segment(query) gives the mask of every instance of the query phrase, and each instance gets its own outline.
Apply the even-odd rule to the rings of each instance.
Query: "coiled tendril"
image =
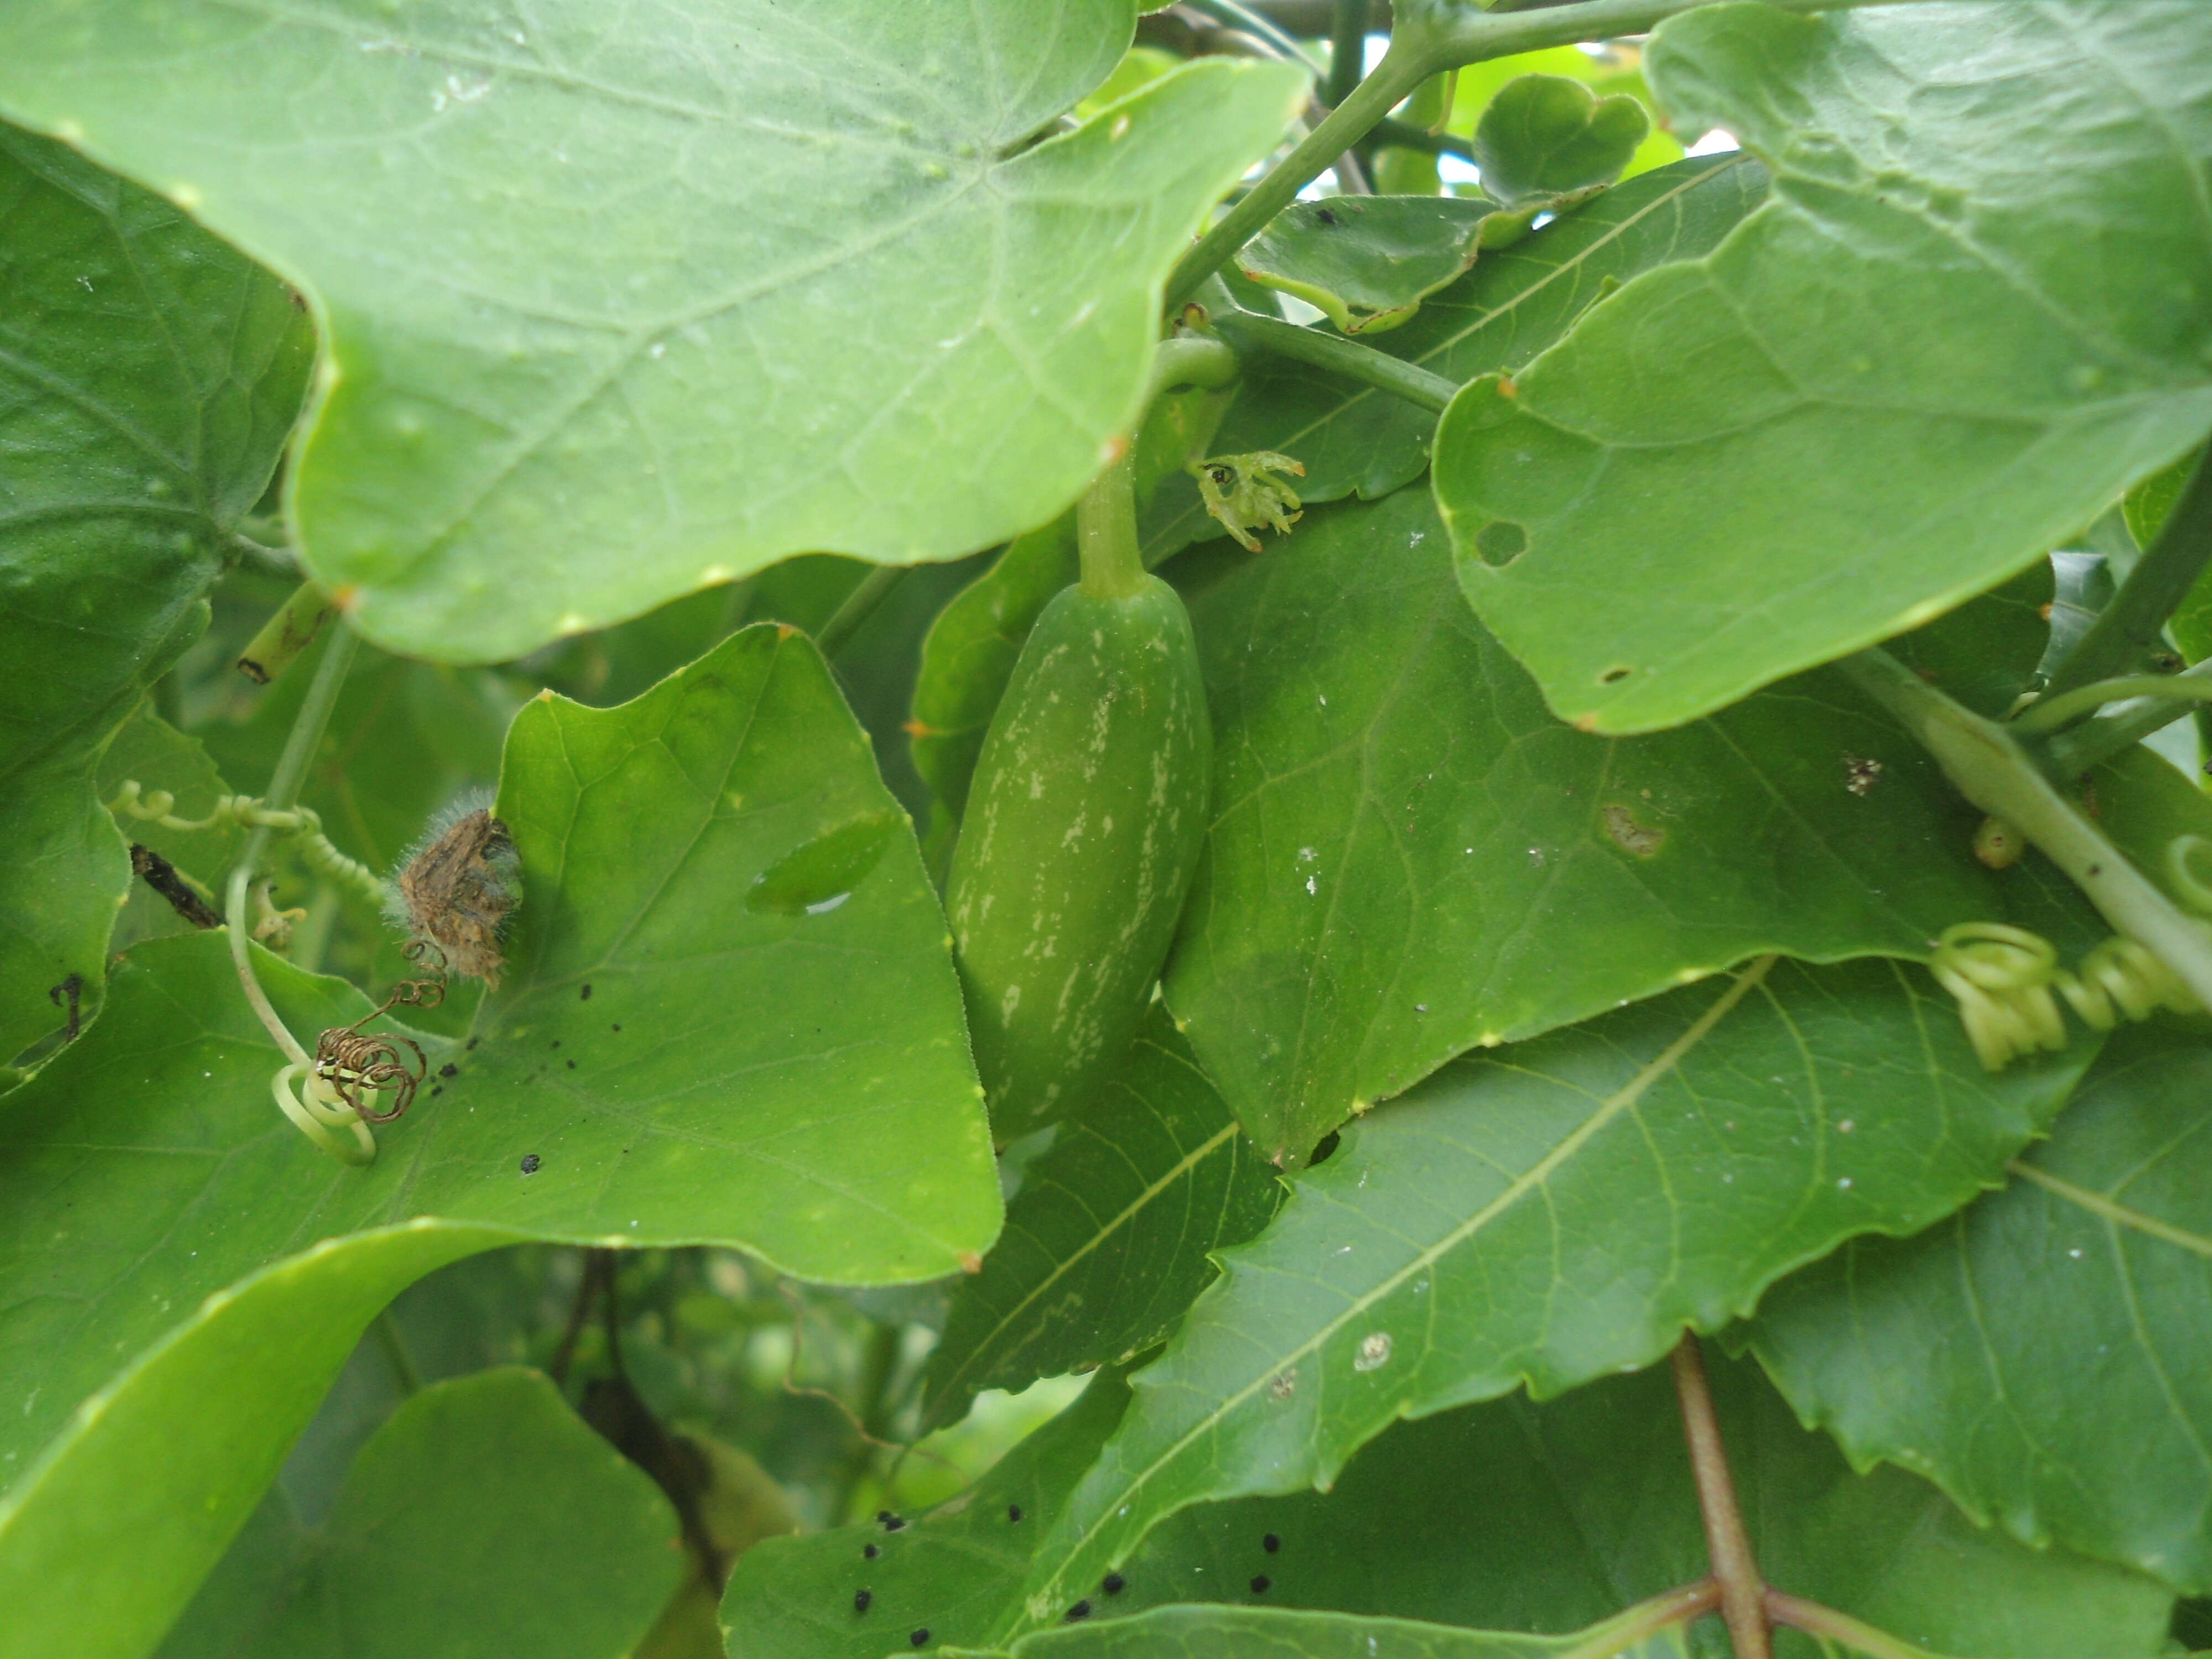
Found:
[[[2140,942],[2120,935],[2109,939],[2086,953],[2075,972],[2058,966],[2056,949],[2046,939],[2021,928],[1991,921],[1954,925],[1944,932],[1929,966],[1937,981],[1955,997],[1968,1040],[1985,1068],[1994,1072],[2033,1049],[2062,1050],[2067,1039],[2057,999],[2061,997],[2083,1023],[2100,1031],[2113,1030],[2121,1019],[2142,1022],[2161,1010],[2181,1013],[2203,1012],[2203,1005],[2166,963]],[[2171,844],[2166,855],[2172,884],[2185,900],[2201,911],[2212,911],[2212,892],[2188,866],[2197,852],[2212,852],[2212,841],[2185,835]]]

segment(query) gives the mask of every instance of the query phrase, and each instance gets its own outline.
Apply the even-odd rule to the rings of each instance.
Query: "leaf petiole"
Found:
[[[1695,1333],[1686,1332],[1674,1351],[1671,1364],[1713,1570],[1712,1581],[1737,1659],[1771,1659],[1771,1626],[1763,1599],[1765,1588],[1744,1526]]]
[[[2055,696],[2047,695],[2029,707],[2010,723],[2016,731],[2034,734],[2051,733],[2081,714],[2096,710],[2107,703],[2130,699],[2151,698],[2212,703],[2212,678],[2193,678],[2185,676],[2132,675],[2097,681]]]
[[[2142,666],[2147,655],[2157,648],[2161,630],[2212,560],[2212,449],[2198,459],[2155,538],[2097,618],[2054,670],[2040,708],[2081,687]]]
[[[1843,659],[1835,665],[1904,723],[1970,802],[2016,828],[2068,874],[2116,928],[2154,952],[2204,1006],[2212,1006],[2212,937],[2141,874],[2052,785],[2011,730],[1973,714],[1926,683],[1887,653],[1875,647]]]

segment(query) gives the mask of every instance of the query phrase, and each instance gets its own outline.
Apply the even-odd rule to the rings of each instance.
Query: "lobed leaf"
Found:
[[[1019,1391],[1036,1381],[1128,1358],[1163,1340],[1213,1273],[1212,1252],[1250,1239],[1273,1218],[1282,1192],[1161,1007],[1156,1006],[1121,1069],[1026,1170],[1000,1238],[978,1273],[956,1285],[941,1340],[931,1356],[925,1391],[925,1424],[957,1416],[983,1388]]]
[[[923,1280],[974,1260],[998,1230],[1000,1201],[941,915],[913,842],[818,654],[794,634],[750,629],[634,702],[601,712],[542,696],[510,733],[500,807],[520,850],[524,888],[505,987],[485,1002],[466,1046],[428,1043],[437,1073],[364,1171],[332,1165],[279,1115],[268,1091],[280,1058],[246,1006],[218,934],[153,942],[119,970],[108,1018],[0,1105],[0,1655],[46,1653],[57,1640],[94,1659],[143,1652],[222,1551],[369,1317],[408,1282],[461,1255],[530,1237],[623,1246],[725,1242],[807,1277],[851,1283]],[[263,958],[264,978],[296,1033],[348,1024],[367,1009],[358,993]]]
[[[1652,78],[1678,126],[1724,125],[1775,171],[1775,198],[1708,257],[1639,280],[1528,371],[1467,386],[1438,427],[1435,483],[1468,599],[1565,720],[1605,732],[1644,732],[1693,720],[1778,678],[1915,626],[2031,563],[2212,425],[2212,222],[2203,210],[2212,161],[2212,38],[2187,0],[2112,0],[2063,7],[1948,5],[1798,16],[1754,5],[1704,7],[1662,24],[1649,49]]]
[[[1602,97],[1578,78],[1531,73],[1506,82],[1484,107],[1474,131],[1474,156],[1486,194],[1515,209],[1531,204],[1553,209],[1603,186],[1618,178],[1650,130],[1650,121],[1636,97],[1621,93]]]
[[[652,1480],[584,1424],[541,1373],[501,1368],[433,1386],[404,1402],[356,1455],[332,1513],[318,1527],[303,1526],[282,1504],[265,1506],[160,1650],[161,1659],[420,1659],[420,1656],[526,1652],[539,1659],[620,1659],[649,1628],[685,1565],[674,1513]]]
[[[1934,1480],[1973,1515],[2039,1547],[2052,1543],[2138,1568],[2188,1592],[2212,1590],[2212,1349],[2200,1311],[2212,1291],[2212,1055],[2196,1022],[2130,1030],[2115,1038],[2051,1137],[2010,1164],[2011,1183],[1917,1238],[1860,1242],[1776,1287],[1751,1330],[1752,1346],[1802,1416],[1833,1431],[1857,1465],[1890,1461]]]
[[[337,9],[245,12],[218,0],[38,2],[0,21],[0,106],[189,204],[204,222],[303,283],[327,327],[319,406],[289,496],[309,559],[368,638],[416,655],[498,660],[811,549],[897,564],[954,558],[1048,520],[1067,506],[1139,411],[1164,275],[1216,198],[1279,140],[1304,81],[1287,66],[1209,61],[1160,78],[1064,135],[1053,123],[1112,70],[1132,33],[1133,0],[1076,0],[1041,27],[1027,3],[681,3],[644,13],[568,0],[511,16],[447,1],[386,15]]]
[[[2005,1161],[2051,1119],[2094,1052],[2094,1043],[1990,1075],[1972,1058],[1948,997],[1894,962],[1813,969],[1765,958],[1723,985],[1701,985],[1445,1069],[1406,1097],[1346,1127],[1336,1152],[1300,1182],[1269,1231],[1224,1257],[1224,1277],[1200,1297],[1162,1358],[1134,1376],[1132,1408],[1039,1553],[1026,1593],[1024,1628],[1051,1623],[1166,1516],[1201,1501],[1329,1484],[1355,1450],[1395,1420],[1528,1388],[1541,1397],[1658,1358],[1687,1327],[1711,1331],[1749,1311],[1771,1281],[1858,1232],[1908,1233],[1939,1218],[1997,1178]]]
[[[9,849],[0,890],[0,1065],[64,1024],[66,998],[48,994],[73,978],[88,1018],[100,1006],[110,933],[131,879],[127,854],[94,787],[99,755],[143,694],[207,625],[206,593],[234,550],[232,535],[269,480],[304,392],[313,335],[284,287],[149,193],[87,165],[58,144],[0,125],[0,655],[9,666],[0,689],[0,843]]]
[[[1267,1157],[1295,1163],[1345,1116],[1410,1086],[1456,1054],[1574,1022],[1773,949],[1820,961],[1876,953],[1917,957],[1952,922],[2011,918],[2084,948],[2103,932],[2075,893],[2038,860],[1996,874],[1971,855],[1977,818],[1908,735],[1833,677],[1808,675],[1681,731],[1626,741],[1581,734],[1552,719],[1533,683],[1461,602],[1433,508],[1420,492],[1314,512],[1286,544],[1188,582],[1217,735],[1213,822],[1166,981],[1168,999],[1204,1064]],[[2033,665],[2042,623],[2009,599],[1962,617],[1960,640],[1931,643],[1917,660],[1971,694]]]

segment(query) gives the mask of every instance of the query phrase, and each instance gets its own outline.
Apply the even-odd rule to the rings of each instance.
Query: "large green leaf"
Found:
[[[1123,1066],[1087,1109],[1062,1126],[1050,1147],[1028,1166],[1000,1239],[979,1273],[956,1287],[940,1343],[932,1354],[926,1398],[928,1419],[958,1414],[981,1389],[1023,1389],[1036,1381],[1127,1358],[1163,1339],[1212,1273],[1212,1252],[1250,1239],[1273,1217],[1282,1191],[1160,1007],[1156,1007]]]
[[[1705,8],[1663,24],[1649,51],[1652,78],[1678,127],[1725,126],[1776,171],[1776,198],[1709,258],[1641,279],[1525,374],[1468,386],[1438,428],[1436,479],[1469,599],[1565,718],[1603,732],[1642,732],[1690,720],[1778,678],[1913,626],[2027,565],[2212,426],[2212,220],[2203,210],[2212,158],[2212,34],[2193,0],[2111,0],[2062,7],[1940,5],[1802,17],[1754,5]]]
[[[34,1654],[61,1629],[86,1656],[142,1652],[222,1550],[368,1317],[411,1279],[468,1252],[529,1237],[611,1243],[729,1243],[804,1276],[854,1283],[927,1279],[975,1259],[998,1229],[999,1194],[943,923],[914,842],[817,653],[800,636],[750,629],[630,705],[598,712],[545,697],[526,708],[509,739],[500,807],[520,852],[524,885],[507,977],[465,1048],[432,1048],[436,1077],[366,1171],[331,1164],[276,1113],[268,1086],[280,1058],[246,1006],[218,934],[151,943],[118,974],[107,1018],[0,1109],[0,1477],[13,1482],[0,1507],[0,1655]],[[296,1033],[347,1024],[366,1007],[357,993],[263,958],[264,971]]]
[[[1099,1613],[1199,1601],[1329,1610],[1499,1630],[1568,1632],[1704,1575],[1707,1552],[1674,1393],[1663,1368],[1607,1379],[1538,1406],[1518,1395],[1394,1426],[1358,1455],[1329,1492],[1232,1501],[1188,1510],[1158,1529],[1123,1570],[1124,1589],[1092,1603]],[[1771,1582],[1926,1647],[1995,1659],[2077,1659],[2159,1653],[2169,1595],[2137,1575],[1978,1529],[1929,1485],[1893,1468],[1856,1476],[1827,1437],[1802,1430],[1755,1366],[1723,1362],[1708,1350],[1711,1384],[1753,1545]],[[1715,1620],[1693,1629],[1687,1646],[1702,1659],[1724,1659],[1731,1650]],[[1816,1650],[1802,1637],[1780,1633],[1778,1652],[1802,1659]]]
[[[1133,29],[1133,0],[1074,0],[1042,28],[1024,0],[684,3],[643,14],[570,0],[498,17],[452,0],[404,11],[241,12],[220,0],[37,0],[0,20],[0,106],[184,201],[208,224],[302,283],[329,329],[321,406],[289,495],[310,557],[368,636],[422,655],[494,660],[811,548],[901,563],[958,556],[1048,519],[1069,503],[1138,411],[1164,276],[1216,198],[1278,141],[1304,81],[1285,66],[1211,61],[1162,78],[1074,131],[1031,142],[1113,68]]]
[[[413,1397],[380,1428],[356,1457],[332,1513],[317,1527],[303,1526],[280,1500],[265,1506],[159,1651],[167,1659],[471,1659],[497,1653],[526,1653],[537,1659],[621,1659],[642,1636],[676,1585],[684,1565],[675,1516],[653,1481],[580,1420],[542,1373],[506,1368],[437,1385]]]
[[[1191,599],[1217,732],[1213,823],[1168,976],[1168,996],[1200,1056],[1266,1154],[1294,1162],[1350,1112],[1407,1088],[1459,1052],[1572,1022],[1771,949],[1826,961],[1876,952],[1917,956],[1951,922],[2008,917],[2089,944],[2078,898],[2051,907],[2052,874],[2039,860],[1996,875],[1972,858],[1972,814],[1907,735],[1833,678],[1812,674],[1686,730],[1627,741],[1583,735],[1552,719],[1534,684],[1462,603],[1426,493],[1405,491],[1380,502],[1321,509],[1263,559],[1242,560]],[[2008,603],[1978,622],[1972,648],[1929,652],[1922,664],[1978,690],[1977,667],[1999,647],[2018,647],[2032,668],[2039,621]]]
[[[1127,1405],[1128,1390],[1119,1371],[1101,1370],[1074,1404],[1015,1448],[976,1484],[927,1513],[898,1520],[896,1529],[878,1522],[764,1541],[737,1562],[721,1607],[731,1659],[878,1659],[896,1649],[984,1641],[1017,1595],[1034,1549]]]
[[[1425,301],[1419,316],[1373,344],[1457,382],[1497,369],[1516,370],[1561,337],[1576,317],[1617,284],[1646,269],[1706,253],[1759,201],[1766,185],[1763,170],[1743,155],[1697,159],[1631,180],[1505,250],[1492,250],[1461,281]],[[1297,489],[1308,503],[1386,495],[1419,477],[1426,465],[1436,417],[1412,404],[1283,359],[1249,361],[1210,453],[1277,451],[1295,456],[1307,469]],[[1193,481],[1165,480],[1150,510],[1140,516],[1148,561],[1157,563],[1191,542],[1226,534],[1206,514]]]
[[[9,849],[0,884],[0,1065],[64,1020],[48,989],[75,975],[86,1013],[98,1007],[110,930],[131,877],[125,845],[96,799],[92,776],[100,750],[145,690],[207,624],[206,592],[234,550],[232,532],[265,486],[302,398],[313,334],[283,288],[159,199],[80,161],[59,145],[0,127],[0,845]]]
[[[1468,1057],[1344,1131],[1339,1150],[1305,1177],[1267,1233],[1223,1257],[1224,1277],[1200,1297],[1161,1359],[1136,1376],[1132,1409],[1039,1554],[1026,1601],[1030,1625],[1053,1621],[1164,1517],[1197,1502],[1328,1483],[1357,1449],[1393,1421],[1527,1387],[1541,1397],[1658,1358],[1687,1326],[1710,1331],[1748,1311],[1771,1280],[1857,1232],[1911,1232],[1966,1201],[2055,1114],[2094,1048],[2084,1041],[2064,1056],[1985,1074],[1970,1052],[1949,1000],[1915,969],[1884,961],[1814,969],[1766,958],[1725,982],[1692,987],[1486,1057]]]
[[[2012,1164],[2013,1183],[1917,1238],[1858,1243],[1775,1288],[1753,1330],[1755,1348],[1803,1415],[1830,1428],[1859,1463],[1883,1458],[1930,1476],[1973,1513],[2037,1544],[2051,1541],[2139,1567],[2191,1591],[2212,1590],[2212,1466],[2204,1449],[2212,1437],[2212,1054],[2201,1030],[2171,1026],[2116,1037],[2049,1140]]]
[[[1129,1620],[1035,1633],[1014,1644],[1012,1659],[1665,1659],[1685,1651],[1673,1632],[1642,1640],[1621,1623],[1559,1638],[1482,1632],[1401,1620],[1251,1608],[1174,1607]]]

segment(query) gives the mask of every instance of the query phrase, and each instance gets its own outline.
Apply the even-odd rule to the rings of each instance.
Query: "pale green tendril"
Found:
[[[175,797],[167,790],[145,790],[137,780],[125,779],[107,806],[112,812],[178,831],[197,831],[236,825],[271,830],[292,836],[302,860],[311,870],[380,908],[388,906],[392,894],[389,884],[365,866],[340,852],[324,833],[319,813],[301,805],[282,810],[269,807],[261,798],[236,794],[221,795],[206,817],[194,820],[174,817]]]
[[[1304,475],[1304,465],[1292,458],[1273,452],[1212,457],[1191,465],[1206,512],[1226,527],[1233,538],[1249,552],[1259,552],[1262,546],[1252,530],[1263,524],[1286,536],[1301,514],[1299,496],[1278,474]]]
[[[1955,997],[1966,1036],[1985,1069],[1995,1072],[2030,1051],[2063,1049],[2068,1039],[2057,1002],[2061,998],[2083,1023],[2100,1031],[2113,1030],[2121,1020],[2142,1021],[2162,1010],[2180,1013],[2203,1012],[2203,1004],[2158,957],[2136,940],[2116,935],[2087,952],[2075,972],[2060,967],[2051,942],[2025,929],[1994,922],[1972,922],[1949,927],[1942,935],[1929,967],[1936,980]],[[2212,892],[2189,874],[2185,894],[2212,909]],[[2168,854],[2172,867],[2181,869],[2191,848]],[[2181,839],[2212,852],[2212,844],[2191,836]]]

